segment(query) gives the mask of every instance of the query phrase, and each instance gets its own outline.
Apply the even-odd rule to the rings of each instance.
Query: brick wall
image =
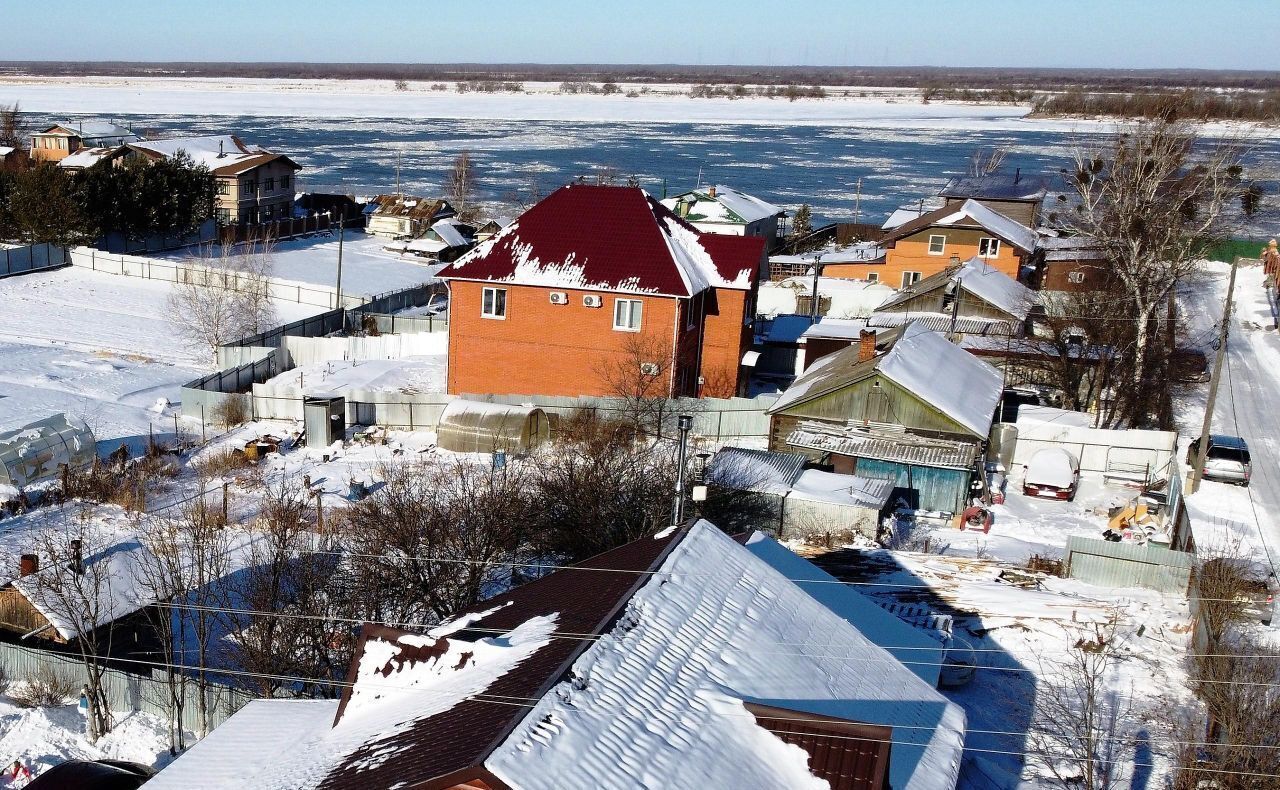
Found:
[[[751,329],[748,323],[747,306],[748,291],[718,289],[709,300],[704,332],[701,375],[704,380],[701,395],[705,397],[728,398],[738,394],[740,365],[743,354],[751,347]]]
[[[611,396],[616,388],[608,382],[607,371],[631,363],[637,342],[665,368],[662,385],[669,388],[671,379],[670,360],[677,327],[685,334],[678,299],[654,296],[629,296],[575,289],[562,289],[568,296],[568,305],[550,304],[551,288],[500,284],[507,290],[507,316],[502,320],[481,317],[483,283],[452,281],[451,288],[448,393],[535,394],[573,396],[582,395]],[[641,331],[636,333],[613,330],[614,301],[618,298],[639,298],[644,304]],[[600,295],[604,306],[592,309],[583,305],[583,295]]]

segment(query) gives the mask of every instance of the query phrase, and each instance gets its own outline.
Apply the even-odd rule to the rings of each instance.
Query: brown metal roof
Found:
[[[890,790],[888,768],[891,750],[892,730],[889,726],[869,724],[748,702],[743,705],[754,715],[758,724],[776,735],[780,740],[803,748],[810,756],[809,769],[814,776],[827,780],[832,790]]]
[[[398,734],[364,744],[318,785],[321,790],[364,790],[371,787],[447,788],[472,779],[482,779],[494,787],[506,787],[483,767],[484,761],[529,711],[529,707],[470,699],[445,712],[420,721]],[[556,614],[556,632],[597,635],[607,631],[633,595],[645,583],[687,531],[687,527],[662,538],[641,539],[519,587],[458,614],[498,609],[471,624],[473,629],[512,629],[534,617]],[[538,699],[563,678],[575,659],[595,642],[587,639],[553,639],[514,669],[496,680],[484,693],[493,698]],[[393,638],[412,632],[366,625],[352,667],[358,667],[366,641]],[[447,637],[452,640],[481,638],[492,633],[464,629]],[[371,759],[390,750],[397,754],[394,760]],[[338,711],[339,718],[351,694],[347,690]],[[602,567],[634,572],[602,572]]]
[[[454,213],[450,204],[445,199],[431,199],[407,195],[386,194],[377,196],[370,202],[377,205],[376,214],[380,216],[400,216],[423,219],[432,219],[438,214],[450,214]]]

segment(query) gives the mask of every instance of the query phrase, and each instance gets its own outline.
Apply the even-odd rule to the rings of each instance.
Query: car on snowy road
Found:
[[[1033,455],[1026,467],[1023,480],[1023,494],[1027,496],[1051,498],[1070,501],[1075,497],[1079,482],[1079,462],[1075,455],[1066,450],[1058,448],[1046,448],[1038,451]]]
[[[1249,486],[1252,470],[1249,449],[1245,440],[1239,437],[1213,434],[1209,438],[1209,443],[1202,471],[1203,478]],[[1194,465],[1198,460],[1200,444],[1200,439],[1196,438],[1190,444],[1187,455],[1187,464]]]

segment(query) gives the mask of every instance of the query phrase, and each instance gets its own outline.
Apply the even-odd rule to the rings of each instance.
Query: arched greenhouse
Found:
[[[441,414],[437,428],[437,445],[443,449],[456,452],[491,453],[501,451],[510,453],[524,451],[549,439],[550,427],[546,414],[540,408],[462,400],[458,399],[449,403]]]
[[[92,433],[87,425],[64,414],[59,414],[29,424],[21,428],[0,434],[0,485],[20,487],[57,477],[64,463],[72,469],[82,469],[91,465],[96,455],[96,444]]]

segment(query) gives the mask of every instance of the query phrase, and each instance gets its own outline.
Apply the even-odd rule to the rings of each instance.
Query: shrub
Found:
[[[18,706],[30,708],[60,706],[75,694],[75,684],[60,677],[51,667],[43,666],[24,678],[22,683],[11,690],[8,695]]]
[[[229,395],[218,402],[213,408],[210,416],[215,423],[229,429],[244,424],[250,420],[249,398],[242,394]]]
[[[243,451],[237,448],[228,448],[223,450],[206,453],[192,463],[193,469],[203,478],[224,477],[237,470],[252,466],[252,463]]]

